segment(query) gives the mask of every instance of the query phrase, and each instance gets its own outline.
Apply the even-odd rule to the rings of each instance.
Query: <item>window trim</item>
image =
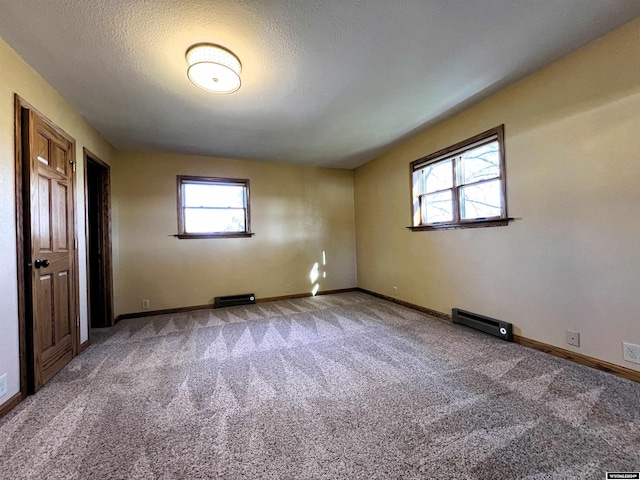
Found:
[[[506,183],[506,170],[504,136],[504,123],[472,137],[411,162],[409,171],[410,191],[410,210],[411,226],[407,227],[411,231],[419,231],[453,229],[505,226],[513,219],[508,217]],[[414,195],[414,172],[429,165],[452,158],[465,151],[483,145],[484,141],[488,143],[497,139],[500,156],[500,176],[476,182],[456,185],[457,173],[457,162],[454,161],[453,169],[454,181],[452,187],[441,191],[451,190],[454,207],[454,220],[449,222],[440,222],[423,225],[420,207],[421,198],[428,194]],[[475,219],[460,219],[460,211],[459,190],[468,185],[496,180],[500,179],[500,185],[502,204],[500,216]],[[420,223],[415,225],[416,205],[416,198],[418,202],[418,214],[420,218]],[[438,192],[429,192],[430,195]]]
[[[251,230],[250,199],[250,183],[249,179],[197,176],[177,175],[177,208],[178,234],[174,236],[180,239],[197,239],[220,238],[240,238],[251,237],[255,235]],[[183,198],[183,185],[190,182],[205,183],[226,185],[241,185],[245,187],[246,195],[245,218],[245,231],[241,232],[221,232],[189,233],[185,232]]]

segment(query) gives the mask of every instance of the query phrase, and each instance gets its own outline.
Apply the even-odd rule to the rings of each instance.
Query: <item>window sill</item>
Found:
[[[255,233],[247,232],[234,232],[232,233],[220,233],[198,234],[177,234],[173,236],[179,239],[201,239],[224,238],[246,238],[251,237],[255,235]]]
[[[515,218],[503,218],[499,219],[483,220],[455,223],[448,223],[430,225],[414,226],[405,227],[412,231],[448,230],[455,229],[477,228],[492,227],[507,226],[510,220],[511,222]]]

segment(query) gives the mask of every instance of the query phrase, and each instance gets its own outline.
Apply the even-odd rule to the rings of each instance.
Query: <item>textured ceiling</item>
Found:
[[[0,36],[54,87],[115,147],[122,149],[176,152],[349,168],[360,165],[416,131],[459,110],[640,15],[640,0],[285,0],[0,0]],[[220,43],[237,54],[243,65],[241,90],[223,97],[203,91],[191,84],[186,75],[185,51],[197,42]]]

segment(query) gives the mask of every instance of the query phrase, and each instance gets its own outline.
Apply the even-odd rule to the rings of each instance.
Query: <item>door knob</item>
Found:
[[[50,264],[48,260],[46,259],[44,260],[36,259],[34,263],[35,268],[38,269],[42,267],[47,268]]]

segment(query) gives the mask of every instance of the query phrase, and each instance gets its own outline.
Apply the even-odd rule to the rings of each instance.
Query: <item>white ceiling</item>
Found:
[[[364,163],[415,132],[458,111],[640,15],[640,0],[173,0],[0,0],[0,36],[71,103],[116,148],[198,154],[351,168]],[[241,89],[232,95],[220,96],[198,89],[187,80],[185,54],[188,47],[199,42],[219,43],[234,52],[243,64]]]

